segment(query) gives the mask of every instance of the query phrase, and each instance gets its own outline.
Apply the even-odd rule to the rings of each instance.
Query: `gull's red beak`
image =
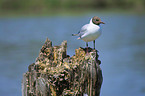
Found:
[[[100,24],[105,24],[105,23],[101,21]]]

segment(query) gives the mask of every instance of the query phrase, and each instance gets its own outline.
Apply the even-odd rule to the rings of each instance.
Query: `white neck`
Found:
[[[90,24],[93,24],[92,19],[91,17]]]
[[[101,26],[99,25],[101,24],[97,25],[92,22],[92,17],[89,24],[97,26]]]

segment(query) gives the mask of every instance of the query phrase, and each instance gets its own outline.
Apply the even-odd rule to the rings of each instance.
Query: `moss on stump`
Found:
[[[98,60],[98,56],[97,51],[90,48],[89,49],[89,54],[86,55],[86,49],[82,48],[76,49],[75,51],[75,55],[71,57],[67,55],[67,42],[65,41],[64,40],[60,46],[52,46],[52,42],[47,38],[47,39],[41,49],[39,55],[36,59],[36,62],[28,66],[28,72],[24,73],[22,83],[22,95],[25,96],[83,96],[83,94],[88,94],[88,96],[99,96],[102,82],[102,72],[99,65],[101,64],[100,60]]]

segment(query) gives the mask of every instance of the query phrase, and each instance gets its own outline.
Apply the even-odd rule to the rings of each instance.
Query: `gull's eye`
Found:
[[[99,21],[97,18],[96,21]]]

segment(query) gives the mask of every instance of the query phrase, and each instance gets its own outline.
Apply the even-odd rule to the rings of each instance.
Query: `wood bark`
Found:
[[[41,49],[39,55],[36,59],[35,63],[31,64],[28,68],[28,72],[27,72],[23,74],[22,87],[22,96],[84,96],[82,95],[86,94],[89,96],[99,96],[102,83],[103,80],[102,73],[100,66],[101,62],[98,58],[97,50],[96,50],[89,48],[89,52],[87,55],[86,49],[82,48],[76,49],[75,51],[75,55],[71,57],[67,55],[67,42],[65,41],[64,40],[60,46],[52,46],[52,42],[47,38],[47,39]]]

